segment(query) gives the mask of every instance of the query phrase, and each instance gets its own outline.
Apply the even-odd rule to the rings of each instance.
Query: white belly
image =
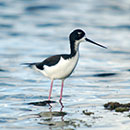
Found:
[[[61,57],[61,58],[58,64],[54,65],[55,66],[50,66],[44,65],[44,70],[39,72],[43,73],[46,77],[49,77],[51,79],[64,79],[68,77],[73,71],[76,66],[77,63],[79,58],[79,54],[77,51],[77,54],[73,57],[70,59],[66,59],[66,60]]]

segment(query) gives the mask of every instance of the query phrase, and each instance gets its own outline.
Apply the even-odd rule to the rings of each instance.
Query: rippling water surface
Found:
[[[62,1],[42,0],[1,0],[0,3],[0,77],[0,129],[8,130],[9,129],[33,129],[38,130],[42,129],[51,130],[84,130],[88,129],[99,130],[113,130],[117,129],[124,130],[129,130],[130,122],[129,113],[116,113],[113,111],[106,111],[102,105],[110,101],[117,101],[123,103],[128,103],[130,98],[130,38],[130,0],[125,1],[123,0],[111,0],[107,1],[103,0],[77,0],[79,1],[71,0]],[[81,28],[87,32],[87,37],[108,47],[107,50],[93,45],[89,43],[82,43],[80,46],[80,59],[77,67],[71,77],[65,80],[64,94],[62,103],[64,104],[63,112],[68,113],[64,116],[50,115],[46,113],[50,111],[49,106],[50,105],[42,106],[29,105],[28,103],[47,100],[50,84],[51,81],[30,69],[22,66],[19,64],[26,62],[34,62],[41,61],[47,57],[54,54],[69,53],[69,46],[68,37],[70,32],[76,28]],[[51,112],[60,111],[61,107],[58,101],[60,92],[61,81],[55,81],[52,96],[52,100],[57,101],[58,102],[52,104]],[[90,116],[84,115],[82,110],[87,110],[95,113]],[[43,113],[42,117],[39,113]]]

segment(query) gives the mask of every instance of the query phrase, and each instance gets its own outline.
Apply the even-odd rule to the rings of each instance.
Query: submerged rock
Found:
[[[93,112],[88,112],[87,110],[83,110],[83,114],[87,115],[88,116],[92,115],[93,114],[95,113]]]
[[[41,117],[51,117],[64,116],[68,114],[66,112],[62,112],[55,111],[51,112],[40,112],[39,115]]]
[[[130,108],[124,107],[119,107],[114,110],[117,112],[122,112],[129,111],[130,109]]]
[[[122,112],[129,111],[130,109],[130,103],[122,104],[121,104],[118,102],[109,102],[105,104],[104,105],[105,109],[111,110],[115,110],[117,112]]]
[[[120,103],[116,102],[109,102],[105,104],[104,105],[105,109],[112,110],[114,110],[118,107],[120,107]]]
[[[63,126],[61,127],[66,126],[67,126],[71,123],[68,121],[52,121],[48,122],[40,122],[39,124],[47,125],[52,126],[59,127]]]
[[[81,120],[77,119],[72,119],[68,120],[64,121],[65,120],[57,121],[54,120],[46,121],[39,122],[39,124],[48,125],[48,126],[52,126],[56,128],[61,127],[62,126],[63,128],[63,126],[70,127],[78,128],[79,127],[82,125],[84,125],[86,127],[91,127],[91,125],[88,125],[86,121]],[[73,130],[75,129],[68,128],[66,129],[64,130]]]
[[[30,105],[42,106],[46,106],[48,104],[52,103],[56,103],[56,101],[53,101],[47,100],[45,101],[35,102],[27,103]]]

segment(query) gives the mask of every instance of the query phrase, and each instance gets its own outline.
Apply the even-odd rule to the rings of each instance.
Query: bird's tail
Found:
[[[20,65],[23,65],[27,66],[31,68],[35,65],[37,64],[35,63],[23,63]]]

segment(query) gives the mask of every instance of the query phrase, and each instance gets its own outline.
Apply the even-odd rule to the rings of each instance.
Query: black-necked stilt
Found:
[[[84,41],[87,41],[97,45],[101,47],[106,48],[106,47],[95,42],[85,37],[85,32],[80,29],[77,29],[72,32],[71,33],[69,37],[70,43],[70,54],[64,54],[52,56],[48,58],[41,62],[35,63],[24,63],[27,65],[30,67],[31,67],[40,72],[47,77],[51,79],[51,83],[49,95],[48,99],[50,100],[51,96],[52,88],[53,84],[53,80],[58,79],[62,80],[61,90],[60,97],[60,102],[62,98],[62,96],[64,81],[67,77],[69,77],[75,68],[77,64],[79,57],[79,44]]]

